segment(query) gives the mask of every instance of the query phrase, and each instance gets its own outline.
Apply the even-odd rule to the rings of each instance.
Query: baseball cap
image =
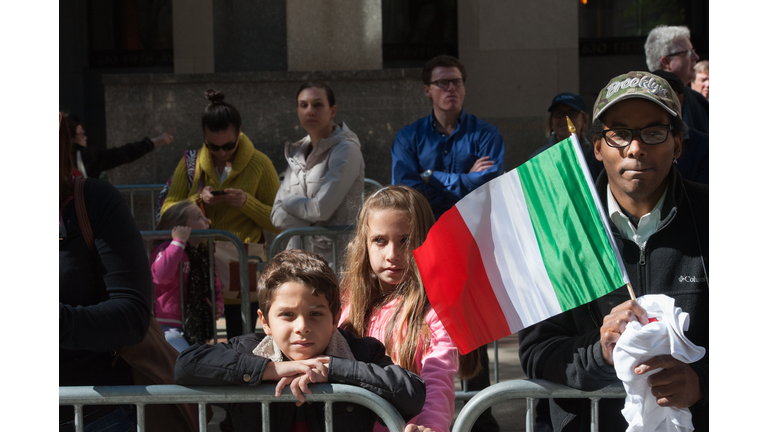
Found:
[[[658,104],[673,116],[681,116],[680,104],[676,94],[666,80],[649,72],[639,71],[633,71],[611,79],[606,87],[601,90],[595,103],[593,113],[593,119],[599,118],[606,110],[620,101],[632,98],[642,98]]]
[[[586,105],[580,95],[573,93],[565,92],[556,96],[553,100],[550,107],[548,108],[548,112],[552,112],[557,104],[565,104],[579,111],[586,111]]]

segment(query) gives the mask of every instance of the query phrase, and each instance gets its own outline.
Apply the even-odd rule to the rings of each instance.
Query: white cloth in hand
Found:
[[[622,380],[627,394],[622,412],[629,425],[627,432],[686,432],[694,430],[690,410],[671,407],[662,407],[657,404],[656,399],[651,393],[651,388],[647,382],[649,376],[662,370],[658,369],[639,375],[635,374],[634,368],[651,358],[661,355],[670,355],[680,361],[688,364],[700,360],[705,354],[706,350],[693,344],[684,334],[689,325],[689,314],[674,306],[674,299],[664,295],[645,295],[636,300],[645,309],[649,317],[658,320],[644,326],[635,321],[629,323],[616,344],[613,355],[615,368],[618,378]],[[697,325],[707,325],[705,322]]]

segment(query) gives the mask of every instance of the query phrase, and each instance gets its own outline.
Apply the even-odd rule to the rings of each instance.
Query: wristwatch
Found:
[[[428,184],[431,177],[433,173],[431,169],[430,171],[429,169],[421,173],[421,178],[422,178],[424,182]]]

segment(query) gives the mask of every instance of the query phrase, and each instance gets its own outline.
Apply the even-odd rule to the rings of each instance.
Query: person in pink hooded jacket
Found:
[[[209,229],[210,223],[196,203],[188,199],[176,204],[164,212],[157,226],[158,231],[172,229],[172,241],[163,242],[153,250],[151,270],[155,291],[155,316],[165,333],[166,340],[180,352],[189,347],[191,343],[199,342],[204,343],[213,337],[212,322],[212,305],[210,299],[208,250],[203,238],[189,239],[192,230]],[[222,317],[224,306],[220,284],[214,268],[216,318]],[[185,298],[185,322],[182,321],[181,291],[179,285],[179,262],[183,262]]]
[[[380,190],[367,199],[358,217],[357,230],[347,249],[346,272],[342,283],[344,303],[339,326],[360,336],[372,336],[384,343],[388,355],[402,368],[418,374],[425,381],[427,394],[423,409],[409,424],[405,431],[432,431],[449,432],[454,410],[455,391],[454,380],[457,372],[461,378],[471,378],[479,371],[479,357],[476,351],[462,357],[430,304],[425,291],[416,274],[413,250],[422,244],[435,220],[428,202],[418,191],[406,186],[390,186]],[[377,424],[376,431],[387,430],[382,426]]]

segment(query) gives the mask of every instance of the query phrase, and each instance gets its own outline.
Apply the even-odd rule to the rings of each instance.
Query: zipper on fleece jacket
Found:
[[[612,230],[615,237],[618,237],[639,248],[638,273],[638,279],[639,285],[638,289],[642,292],[647,292],[646,287],[646,282],[649,278],[646,273],[650,270],[646,265],[647,264],[646,257],[646,253],[648,242],[650,242],[654,235],[669,225],[676,215],[676,207],[673,207],[670,214],[656,230],[647,240],[645,247],[639,247],[633,240],[625,238],[615,226]]]

